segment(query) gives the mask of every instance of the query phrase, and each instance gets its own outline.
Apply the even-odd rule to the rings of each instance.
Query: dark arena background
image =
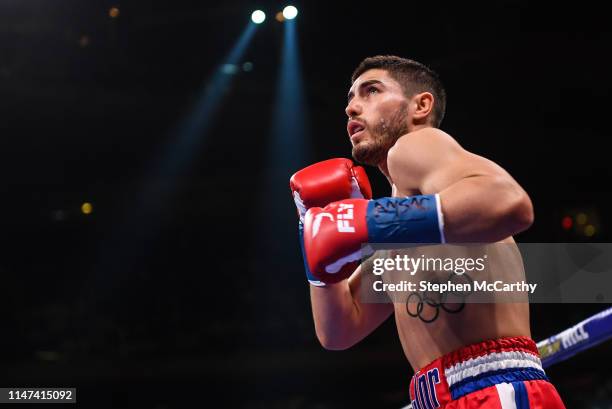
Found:
[[[271,1],[126,1],[4,0],[0,6],[0,120],[2,131],[0,155],[1,296],[0,387],[76,387],[78,406],[90,408],[383,408],[398,409],[408,403],[408,385],[413,372],[403,354],[392,318],[361,343],[345,351],[326,351],[316,340],[297,234],[297,217],[288,184],[290,174],[311,163],[333,157],[351,157],[344,110],[352,71],[364,57],[390,53],[424,62],[439,73],[448,91],[447,115],[441,127],[468,149],[500,164],[528,191],[535,206],[535,225],[515,238],[520,242],[608,242],[612,239],[610,137],[612,35],[608,14],[585,3],[534,6],[528,1],[508,1],[482,6],[428,2],[293,2],[299,13],[292,21],[278,15],[287,4]],[[569,408],[612,409],[612,344],[602,343],[546,370]],[[591,304],[532,304],[532,335],[535,340],[546,338],[610,306],[608,298]],[[376,197],[391,195],[387,182],[376,168],[367,168]],[[263,24],[251,23],[251,13],[258,8],[267,14]]]

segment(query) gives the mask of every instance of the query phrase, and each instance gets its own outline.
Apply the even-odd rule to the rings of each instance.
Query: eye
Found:
[[[374,86],[370,86],[368,87],[367,88],[367,93],[370,94],[377,93],[380,91]]]

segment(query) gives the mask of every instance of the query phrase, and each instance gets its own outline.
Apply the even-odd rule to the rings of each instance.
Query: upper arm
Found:
[[[486,242],[497,241],[525,230],[533,223],[533,208],[530,198],[520,185],[503,169],[492,161],[466,151],[452,138],[440,130],[429,128],[402,136],[389,152],[388,167],[391,179],[400,183],[399,190],[404,193],[416,190],[422,194],[439,194],[444,218],[444,230],[447,242],[479,241]]]

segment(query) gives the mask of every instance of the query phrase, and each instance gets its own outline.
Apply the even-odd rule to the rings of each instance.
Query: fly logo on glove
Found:
[[[337,224],[338,232],[343,233],[355,233],[355,227],[349,223],[354,219],[353,215],[354,205],[352,204],[346,204],[342,203],[338,208]],[[346,211],[346,213],[342,213],[340,212]]]

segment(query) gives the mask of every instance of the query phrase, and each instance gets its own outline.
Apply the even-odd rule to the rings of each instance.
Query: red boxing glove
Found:
[[[332,202],[344,199],[355,198],[363,198],[370,199],[372,195],[371,188],[366,172],[362,167],[353,165],[352,160],[341,158],[335,158],[313,164],[295,173],[290,180],[290,185],[300,220],[298,227],[301,246],[307,279],[312,285],[321,286],[330,281],[323,281],[312,274],[306,261],[306,256],[303,243],[303,225],[306,212],[310,207],[322,207]],[[339,276],[331,276],[335,279]]]
[[[307,210],[312,207],[322,207],[332,202],[350,198],[361,198],[370,199],[372,195],[371,186],[365,171],[361,166],[355,166],[350,159],[340,158],[335,158],[313,164],[295,173],[290,180],[290,185],[300,218],[300,221],[304,222],[304,216]]]
[[[324,282],[333,283],[345,279],[352,274],[359,263],[362,256],[361,245],[368,242],[368,228],[366,218],[369,201],[362,199],[348,199],[340,202],[332,203],[324,208],[312,208],[306,214],[304,228],[304,237],[305,253],[310,270],[315,277]]]

